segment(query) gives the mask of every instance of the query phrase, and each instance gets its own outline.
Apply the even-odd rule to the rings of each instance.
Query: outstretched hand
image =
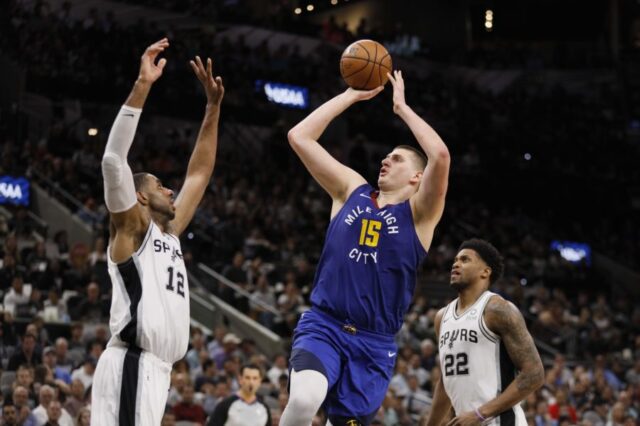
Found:
[[[138,80],[148,83],[153,83],[160,77],[167,62],[165,58],[162,58],[156,63],[157,56],[169,46],[169,42],[167,38],[164,38],[147,47],[141,58],[141,62]]]
[[[393,77],[389,72],[387,75],[393,87],[393,109],[394,113],[398,114],[402,106],[406,105],[405,96],[405,90],[404,81],[400,70],[393,71]]]
[[[352,98],[354,102],[360,102],[358,101],[368,100],[374,97],[381,92],[384,88],[384,86],[380,86],[376,88],[371,90],[357,90],[350,87],[344,92]]]
[[[195,56],[195,60],[191,60],[190,64],[195,74],[202,84],[205,90],[208,104],[219,106],[224,96],[224,88],[221,76],[213,77],[212,62],[211,58],[207,58],[206,69],[199,56]]]

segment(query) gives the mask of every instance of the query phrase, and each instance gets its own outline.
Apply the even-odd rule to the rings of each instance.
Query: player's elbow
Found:
[[[294,127],[295,128],[290,129],[287,135],[288,141],[291,146],[294,146],[299,143],[300,139],[300,135],[298,130]]]
[[[451,157],[449,151],[447,147],[443,145],[443,146],[437,149],[434,156],[434,160],[439,163],[446,164],[450,164]]]

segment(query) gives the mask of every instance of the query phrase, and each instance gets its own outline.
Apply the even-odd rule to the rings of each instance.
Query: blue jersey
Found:
[[[329,225],[323,250],[318,266],[311,298],[312,305],[338,319],[377,333],[394,334],[400,329],[405,314],[410,304],[415,286],[417,268],[426,255],[416,233],[409,201],[378,208],[372,196],[374,189],[367,183],[355,189]]]

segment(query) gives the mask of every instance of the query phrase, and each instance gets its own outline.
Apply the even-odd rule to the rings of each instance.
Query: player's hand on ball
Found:
[[[165,58],[162,58],[156,63],[157,56],[169,46],[169,42],[167,38],[163,38],[148,47],[142,55],[139,75],[138,79],[143,82],[148,83],[153,83],[160,77],[167,62]]]
[[[195,60],[191,60],[190,64],[195,74],[202,84],[205,90],[208,104],[219,106],[224,96],[224,88],[221,76],[213,77],[212,61],[211,58],[207,58],[206,69],[199,56],[195,56]]]
[[[374,97],[381,92],[384,88],[384,86],[380,86],[371,90],[356,90],[350,87],[345,92],[356,102],[370,99]]]
[[[389,72],[387,75],[393,87],[393,110],[395,114],[399,113],[400,107],[406,105],[405,96],[405,90],[404,81],[400,70],[393,71],[393,77]]]
[[[463,413],[449,421],[446,426],[479,426],[483,424],[473,411]]]

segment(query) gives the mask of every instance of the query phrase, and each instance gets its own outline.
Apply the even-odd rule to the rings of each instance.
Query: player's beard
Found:
[[[459,292],[465,289],[470,285],[468,282],[464,281],[458,281],[454,282],[450,282],[451,287],[452,287],[457,291]]]

